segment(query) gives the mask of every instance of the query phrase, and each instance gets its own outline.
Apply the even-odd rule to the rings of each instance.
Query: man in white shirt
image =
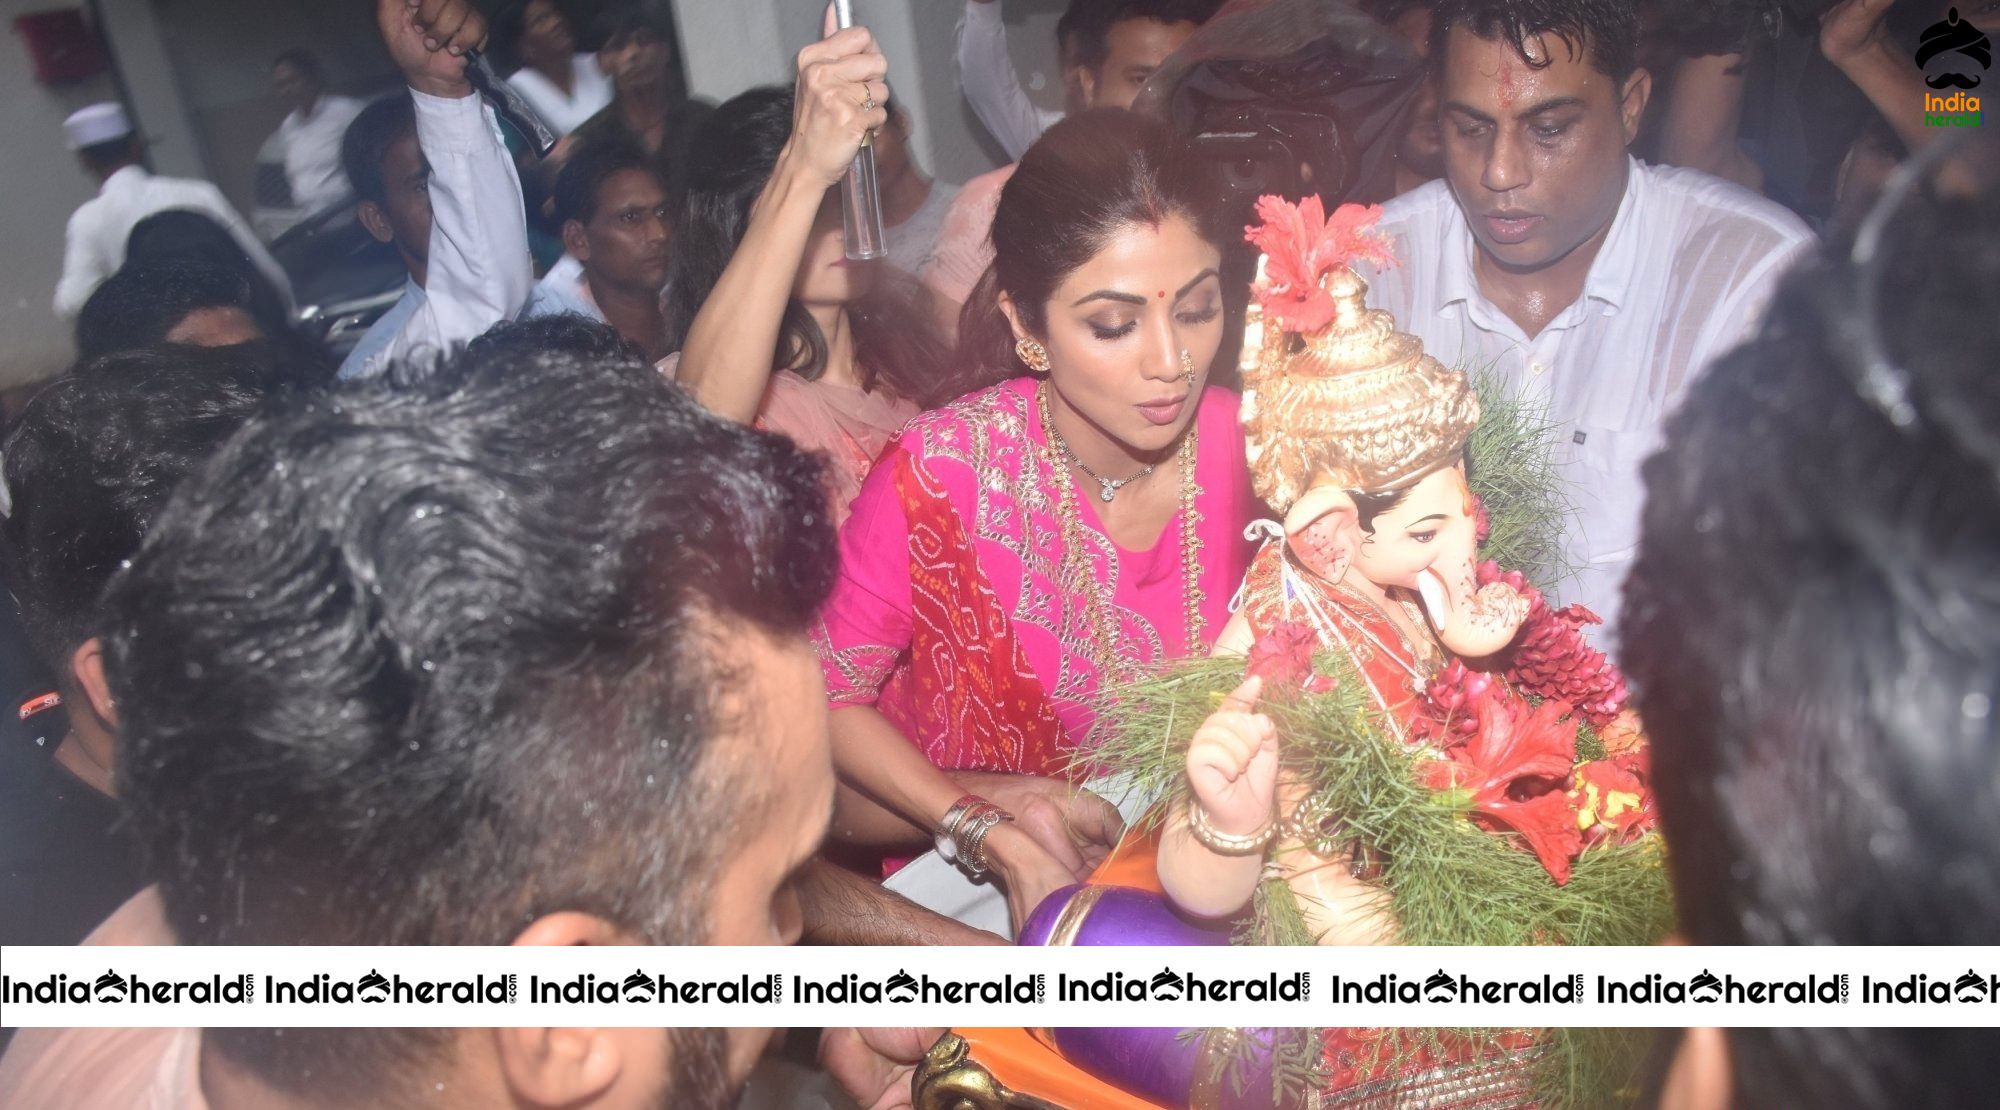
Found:
[[[67,142],[86,170],[102,183],[98,195],[78,208],[67,224],[64,266],[54,296],[54,310],[65,319],[73,318],[98,285],[123,265],[130,230],[145,217],[175,208],[201,212],[225,228],[252,262],[272,281],[285,301],[291,303],[290,280],[241,217],[211,182],[153,175],[144,165],[143,145],[122,105],[108,101],[77,110],[64,123]]]
[[[1387,310],[1445,363],[1493,375],[1503,388],[1544,409],[1557,430],[1556,462],[1575,507],[1564,554],[1576,573],[1557,590],[1564,601],[1585,604],[1608,623],[1594,632],[1600,647],[1613,647],[1620,586],[1633,557],[1642,498],[1641,464],[1659,443],[1662,422],[1700,371],[1754,330],[1780,276],[1810,249],[1812,236],[1796,216],[1751,192],[1697,171],[1647,166],[1627,154],[1650,91],[1650,77],[1636,65],[1638,22],[1630,5],[1582,0],[1445,0],[1435,12],[1431,55],[1438,86],[1446,176],[1390,201],[1380,222],[1399,265],[1369,274],[1371,305]]]
[[[351,189],[340,163],[340,146],[345,130],[362,109],[360,100],[326,93],[323,72],[315,56],[300,48],[283,52],[273,63],[272,78],[277,95],[292,108],[279,127],[277,139],[292,200],[298,208],[314,213],[346,200]]]
[[[369,328],[340,366],[340,378],[377,374],[391,361],[418,352],[443,353],[522,311],[533,289],[533,274],[520,181],[493,114],[458,73],[446,78],[413,73],[407,96],[389,96],[365,106],[342,141],[342,160],[357,199],[356,217],[378,241],[394,244],[410,275],[401,299]]]

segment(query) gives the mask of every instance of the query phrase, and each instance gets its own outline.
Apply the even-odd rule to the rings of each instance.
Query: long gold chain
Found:
[[[1042,454],[1056,477],[1055,499],[1064,548],[1062,570],[1084,601],[1086,622],[1098,639],[1097,662],[1105,683],[1130,671],[1132,663],[1119,652],[1115,599],[1104,597],[1104,586],[1088,565],[1081,518],[1074,486],[1065,457],[1065,443],[1054,425],[1049,384],[1043,380],[1037,396],[1044,439]],[[1184,595],[1185,651],[1199,652],[1203,625],[1200,609],[1204,596],[1199,584],[1199,555],[1196,465],[1198,446],[1198,424],[1191,422],[1181,441],[1178,453],[1180,476],[1181,557]]]

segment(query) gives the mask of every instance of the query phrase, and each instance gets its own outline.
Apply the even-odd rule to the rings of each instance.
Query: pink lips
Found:
[[[1155,426],[1166,426],[1175,422],[1181,414],[1188,397],[1184,394],[1180,397],[1167,401],[1147,403],[1136,406],[1143,417]]]
[[[1538,229],[1542,217],[1533,215],[1506,217],[1494,215],[1486,215],[1481,218],[1487,223],[1490,237],[1495,241],[1504,244],[1515,244],[1525,241]]]

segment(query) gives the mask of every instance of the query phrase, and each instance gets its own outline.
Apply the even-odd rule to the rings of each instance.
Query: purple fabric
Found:
[[[1169,1106],[1187,1106],[1201,1059],[1201,1038],[1182,1028],[1072,1028],[1051,1031],[1061,1057],[1102,1080],[1144,1098]],[[1163,895],[1142,889],[1106,886],[1071,943],[1078,946],[1212,946],[1228,944],[1231,923],[1198,921],[1176,913]],[[1273,1071],[1272,1030],[1243,1030],[1255,1046],[1243,1054],[1246,1064],[1224,1081],[1219,1106],[1227,1110],[1269,1110],[1275,1106],[1271,1092]],[[1079,885],[1059,889],[1038,906],[1020,930],[1020,945],[1045,945],[1064,909],[1086,887]]]

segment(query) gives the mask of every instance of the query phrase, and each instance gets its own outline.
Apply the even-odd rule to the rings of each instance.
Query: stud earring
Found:
[[[1030,338],[1023,338],[1016,341],[1015,350],[1017,358],[1033,372],[1039,374],[1048,374],[1050,366],[1047,351],[1039,342]]]

